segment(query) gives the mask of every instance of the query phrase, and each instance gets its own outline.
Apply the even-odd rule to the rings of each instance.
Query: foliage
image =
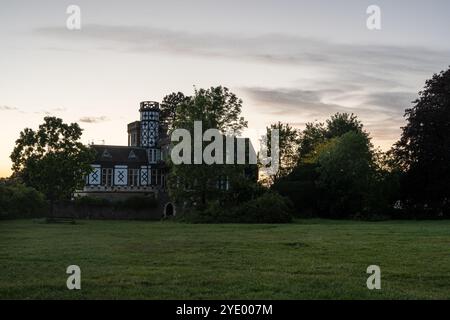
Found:
[[[301,160],[309,156],[315,150],[317,146],[325,142],[330,139],[338,137],[348,132],[353,131],[361,133],[368,138],[368,134],[364,131],[362,123],[358,120],[357,115],[345,113],[337,113],[332,115],[330,119],[327,119],[325,124],[320,122],[307,123],[305,129],[301,132],[299,140],[299,156]]]
[[[224,193],[221,199],[222,205],[226,207],[236,206],[245,202],[256,198],[262,195],[267,192],[267,188],[260,183],[256,183],[253,179],[249,178],[243,179],[237,176],[237,179],[234,179],[231,184],[232,189],[228,192]]]
[[[326,130],[323,123],[319,123],[306,123],[305,129],[301,132],[299,140],[299,155],[300,159],[310,154],[315,148],[318,145],[325,141],[325,136]]]
[[[292,204],[288,199],[281,196],[275,192],[266,192],[257,198],[244,203],[237,207],[234,214],[238,222],[249,223],[287,223],[292,221]]]
[[[210,201],[205,208],[196,208],[190,212],[185,217],[186,221],[197,223],[287,223],[292,221],[292,203],[286,198],[281,196],[275,192],[265,192],[255,198],[232,206],[225,206],[219,201]]]
[[[182,104],[189,101],[190,97],[185,96],[181,91],[176,93],[174,92],[165,96],[160,106],[160,114],[161,128],[164,128],[170,131],[173,130],[175,123],[177,119],[178,109]]]
[[[427,80],[423,91],[419,92],[419,96],[412,108],[406,109],[405,115],[407,123],[403,130],[400,140],[395,144],[393,151],[397,163],[406,173],[402,181],[402,194],[404,202],[410,211],[426,211],[428,215],[442,215],[450,217],[450,69],[434,75],[431,79]]]
[[[178,106],[176,121],[174,121],[174,127],[192,130],[194,121],[201,121],[204,129],[214,128],[219,130],[224,133],[231,133],[236,134],[240,132],[243,128],[247,127],[247,122],[240,116],[242,108],[242,100],[240,99],[226,87],[219,86],[206,89],[196,89],[194,96],[189,98]]]
[[[329,139],[336,137],[339,137],[349,132],[356,132],[364,134],[365,136],[369,135],[363,130],[363,126],[355,114],[341,113],[337,113],[332,115],[330,119],[326,120],[326,126],[325,137]]]
[[[297,163],[299,151],[298,152],[299,136],[299,132],[288,124],[279,123],[273,124],[266,128],[266,135],[262,137],[261,142],[266,150],[268,156],[272,156],[271,152],[272,148],[271,141],[271,133],[273,129],[278,130],[279,140],[278,144],[279,156],[279,168],[277,172],[267,177],[268,180],[266,184],[270,185],[274,183],[279,179],[286,176],[290,173]]]
[[[0,219],[32,218],[41,217],[46,213],[47,205],[44,195],[32,188],[19,184],[10,185],[12,184],[0,184]]]
[[[271,188],[280,194],[289,198],[292,202],[295,209],[295,215],[299,217],[312,217],[317,215],[319,198],[319,191],[316,185],[316,181],[318,177],[317,164],[313,163],[301,163],[294,168],[291,174],[278,180]]]
[[[367,196],[370,192],[370,184],[371,186],[374,171],[372,153],[365,137],[359,133],[354,131],[350,131],[337,138],[334,138],[327,142],[317,155],[317,165],[318,178],[316,181],[317,186],[321,191],[322,197],[322,201],[320,202],[321,210],[327,216],[338,218],[354,214],[361,214],[367,205]]]
[[[33,187],[44,194],[50,200],[51,204],[55,201],[70,198],[74,191],[84,185],[84,178],[91,170],[90,164],[94,156],[93,150],[83,145],[80,141],[82,130],[77,123],[65,124],[61,119],[53,117],[44,117],[44,123],[40,125],[37,131],[27,128],[20,133],[20,138],[16,141],[16,145],[11,155],[14,173],[19,176],[26,185]]]
[[[247,123],[240,115],[242,107],[242,100],[238,99],[236,95],[224,87],[219,86],[206,89],[196,89],[193,97],[190,97],[178,106],[176,119],[174,122],[174,128],[188,130],[193,138],[194,134],[194,121],[201,121],[203,133],[207,130],[212,128],[217,129],[224,134],[239,133],[243,128],[247,126]],[[170,173],[168,179],[168,184],[170,195],[179,204],[184,204],[190,206],[200,206],[204,208],[208,201],[213,201],[219,199],[227,192],[217,188],[218,181],[226,178],[231,186],[235,181],[243,178],[244,165],[237,165],[207,164],[203,163],[201,164],[181,164],[175,165],[171,164]],[[202,152],[207,143],[203,142]],[[191,144],[194,145],[194,139],[191,139]],[[193,151],[190,158],[194,159]],[[195,150],[192,146],[191,150]]]
[[[291,173],[273,185],[273,189],[290,198],[301,217],[315,216],[337,218],[343,218],[354,217],[368,219],[375,216],[388,215],[392,213],[393,205],[398,198],[398,191],[399,171],[392,164],[392,159],[380,151],[373,148],[369,134],[365,131],[361,123],[354,114],[338,113],[327,120],[326,124],[318,123],[309,123],[300,135],[299,148],[299,161]]]

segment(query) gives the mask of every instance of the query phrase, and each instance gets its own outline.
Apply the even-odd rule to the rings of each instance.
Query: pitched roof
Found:
[[[148,164],[148,158],[146,149],[137,147],[120,146],[102,145],[90,145],[96,152],[96,156],[95,163],[104,162],[108,162],[118,164]]]

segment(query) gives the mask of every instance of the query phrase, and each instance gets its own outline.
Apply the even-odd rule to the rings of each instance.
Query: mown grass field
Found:
[[[303,220],[287,225],[198,225],[169,222],[98,221],[80,221],[75,225],[48,224],[30,220],[16,221],[0,221],[0,299],[39,299],[398,299],[450,299],[450,221],[401,221],[372,223],[366,222],[311,220]],[[66,267],[73,264],[81,266],[82,290],[69,291],[66,287]],[[382,290],[369,291],[366,286],[366,267],[373,264],[381,266]]]

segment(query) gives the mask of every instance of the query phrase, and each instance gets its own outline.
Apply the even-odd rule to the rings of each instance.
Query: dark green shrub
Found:
[[[286,198],[274,192],[267,192],[255,199],[244,203],[240,206],[236,208],[234,214],[237,220],[237,221],[247,223],[284,223],[291,222],[292,218],[292,203]]]
[[[208,203],[207,206],[201,209],[197,208],[189,211],[183,218],[186,221],[194,223],[286,223],[292,221],[292,203],[287,199],[274,192],[265,192],[264,194],[252,200],[241,203],[232,207],[228,207],[222,204],[217,201]]]
[[[317,168],[317,164],[303,163],[296,166],[289,175],[278,180],[271,186],[271,190],[275,191],[282,196],[289,198],[293,204],[295,211],[295,216],[306,218],[312,217],[317,214],[317,205],[321,200],[320,193],[316,186],[316,181],[318,177]]]
[[[48,205],[43,194],[30,187],[19,184],[15,185],[0,185],[0,219],[30,218],[44,217],[48,211]]]
[[[194,208],[188,211],[182,216],[178,218],[179,221],[183,221],[193,223],[229,223],[234,222],[234,217],[229,217],[226,210],[221,206],[217,200],[213,202],[209,202],[204,208]]]
[[[317,204],[319,200],[319,193],[314,182],[315,181],[298,181],[282,180],[271,187],[281,195],[286,197],[290,199],[294,207],[295,211],[295,216],[305,218],[309,218],[314,216],[314,212],[316,212]]]

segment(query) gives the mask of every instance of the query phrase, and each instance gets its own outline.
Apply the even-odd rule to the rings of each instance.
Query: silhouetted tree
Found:
[[[326,130],[323,123],[314,123],[306,123],[305,129],[301,132],[299,140],[299,158],[301,159],[305,157],[314,150],[315,147],[325,141]]]
[[[398,164],[406,173],[402,183],[402,191],[406,206],[413,210],[425,211],[431,214],[445,215],[450,216],[450,86],[450,69],[434,75],[431,79],[427,80],[423,91],[419,92],[419,98],[413,102],[414,106],[406,110],[405,115],[407,124],[403,129],[401,138],[395,145],[393,150]]]
[[[91,168],[90,164],[94,158],[94,151],[80,142],[82,130],[77,123],[65,124],[62,119],[51,117],[44,117],[44,123],[40,125],[37,131],[27,128],[22,131],[13,151],[10,157],[13,163],[12,171],[28,186],[33,187],[44,194],[50,202],[51,215],[54,201],[70,198],[74,191],[84,185],[84,177],[90,172]]]
[[[357,116],[353,114],[343,113],[337,113],[331,116],[331,118],[326,121],[326,129],[325,134],[326,138],[332,138],[341,136],[346,133],[351,131],[363,133],[365,136],[369,136],[364,132],[362,123],[358,120]]]
[[[384,153],[374,149],[369,135],[364,129],[362,123],[358,120],[356,115],[344,113],[337,113],[327,120],[326,124],[320,123],[308,123],[300,138],[300,155],[298,163],[289,175],[276,181],[272,188],[283,195],[289,197],[303,217],[315,215],[326,217],[341,218],[355,216],[367,218],[378,216],[389,216],[396,196],[398,176],[387,164]]]
[[[277,129],[279,133],[279,168],[277,172],[266,178],[268,179],[267,184],[273,184],[276,180],[289,174],[298,162],[299,132],[288,124],[279,123],[273,124],[266,128],[266,135],[262,136],[261,142],[268,152],[268,156],[271,156],[270,152],[271,150],[271,132],[273,129]]]
[[[206,89],[202,89],[196,90],[194,95],[179,105],[177,109],[177,115],[172,127],[176,129],[184,129],[189,131],[192,137],[191,142],[192,146],[194,142],[194,122],[199,120],[202,124],[202,133],[211,128],[218,129],[222,134],[231,133],[238,133],[247,126],[247,122],[240,116],[242,107],[242,100],[240,99],[226,87],[219,86]],[[234,178],[239,179],[243,179],[243,168],[237,165],[213,164],[194,164],[193,158],[194,148],[192,147],[190,156],[192,160],[192,164],[184,164],[172,165],[169,177],[169,190],[171,195],[177,202],[195,204],[198,206],[205,206],[207,202],[218,197],[222,193],[217,187],[218,180],[228,178],[228,183],[232,184]],[[210,142],[203,144],[202,152],[206,145]]]
[[[160,118],[162,126],[161,127],[170,131],[173,129],[173,125],[177,118],[177,111],[180,105],[188,101],[190,97],[185,96],[181,91],[176,93],[174,92],[165,96],[160,106]]]
[[[301,133],[299,141],[299,153],[300,159],[307,157],[309,153],[313,152],[316,147],[327,140],[330,139],[341,136],[346,133],[352,131],[362,133],[368,139],[368,134],[364,131],[362,123],[358,120],[357,115],[345,113],[337,113],[332,115],[330,119],[327,119],[325,124],[320,122],[307,123],[305,128]]]
[[[326,216],[337,218],[347,217],[356,214],[363,215],[368,208],[368,197],[371,191],[371,187],[375,171],[373,153],[367,139],[361,132],[354,131],[350,131],[338,137],[333,138],[318,146],[314,156],[312,162],[317,164],[318,178],[315,183],[321,192],[320,207]]]

